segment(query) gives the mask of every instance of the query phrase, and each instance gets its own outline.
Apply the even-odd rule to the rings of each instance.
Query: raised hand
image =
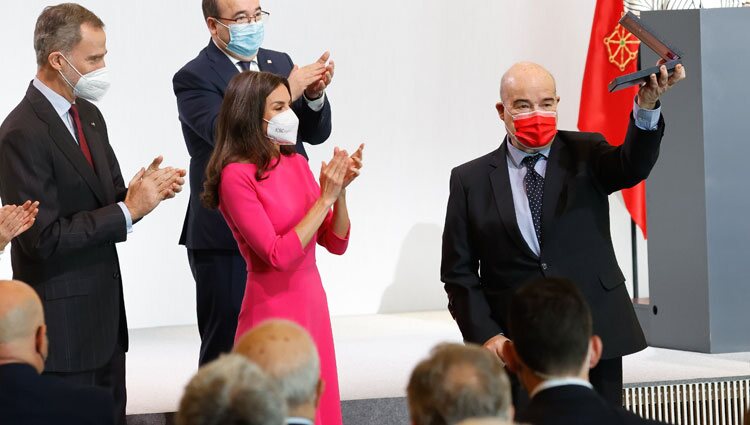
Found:
[[[659,98],[674,85],[686,77],[685,69],[683,65],[677,64],[673,73],[670,77],[665,65],[664,67],[665,59],[660,59],[657,63],[660,67],[659,75],[655,74],[651,75],[648,82],[642,84],[639,90],[637,99],[639,107],[646,109],[654,109]]]

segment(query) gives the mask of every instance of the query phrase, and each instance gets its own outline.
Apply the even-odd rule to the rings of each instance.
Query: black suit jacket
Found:
[[[614,406],[601,397],[593,390],[583,386],[575,385],[566,385],[546,389],[540,392],[533,397],[526,409],[516,414],[514,420],[520,423],[527,423],[533,425],[620,425],[661,424],[661,422],[645,419],[618,406]]]
[[[186,145],[191,158],[189,171],[190,197],[180,242],[191,249],[211,249],[238,250],[236,242],[224,219],[218,211],[205,208],[200,201],[207,165],[215,144],[215,125],[228,82],[240,71],[213,42],[209,41],[208,46],[176,73],[173,79],[173,86],[176,97],[180,121]],[[322,110],[315,112],[308,107],[302,96],[291,106],[301,122],[298,131],[297,151],[307,158],[303,142],[315,145],[322,143],[329,137],[331,130],[331,109],[327,96]],[[288,54],[259,48],[257,59],[260,70],[287,77],[294,66]]]
[[[457,322],[466,341],[482,344],[497,333],[509,335],[506,325],[507,307],[513,291],[527,280],[544,276],[565,277],[577,284],[591,307],[595,332],[604,340],[604,358],[617,357],[643,349],[646,343],[624,284],[624,277],[617,263],[610,235],[608,195],[623,188],[630,187],[647,177],[657,158],[664,125],[662,118],[656,131],[646,131],[636,128],[632,118],[624,144],[620,148],[609,145],[601,134],[559,131],[552,144],[547,164],[543,195],[541,256],[536,256],[524,241],[517,224],[509,179],[506,141],[496,151],[453,169],[450,181],[450,194],[443,236],[441,275],[449,300],[449,308]]]
[[[91,425],[105,425],[114,423],[114,409],[112,395],[102,388],[74,386],[58,378],[49,376],[40,376],[32,366],[25,364],[0,365],[0,420],[3,424],[44,425],[52,424]]]
[[[75,140],[48,100],[31,84],[24,98],[0,126],[0,195],[4,203],[19,204],[28,199],[40,201],[39,213],[34,226],[14,241],[11,253],[14,277],[31,285],[42,299],[48,328],[50,351],[45,370],[53,372],[75,372],[94,369],[104,365],[111,357],[120,331],[125,337],[123,349],[127,349],[127,331],[118,258],[115,243],[126,240],[126,220],[117,202],[124,200],[126,192],[118,162],[108,140],[106,124],[98,108],[83,99],[77,99],[81,120],[96,170],[87,162]]]

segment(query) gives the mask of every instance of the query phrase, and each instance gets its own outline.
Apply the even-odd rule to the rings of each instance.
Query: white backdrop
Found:
[[[575,129],[584,67],[595,0],[480,0],[468,2],[427,1],[264,0],[261,5],[272,14],[263,46],[289,53],[298,64],[310,63],[328,49],[336,62],[336,75],[328,93],[333,109],[333,134],[323,146],[307,148],[316,174],[321,160],[328,159],[335,144],[350,149],[365,141],[365,166],[362,177],[350,187],[348,196],[353,225],[348,253],[340,258],[319,251],[319,265],[333,315],[360,314],[445,308],[446,300],[439,277],[440,245],[451,168],[497,148],[505,131],[495,112],[500,76],[514,61],[531,60],[545,65],[557,78],[560,104],[560,128]],[[124,1],[89,0],[81,3],[99,15],[106,24],[108,54],[106,60],[112,75],[113,87],[100,105],[126,180],[158,154],[164,155],[168,164],[187,168],[189,158],[181,135],[171,81],[173,74],[207,44],[209,37],[198,0]],[[194,285],[183,246],[177,245],[187,200],[187,192],[162,205],[136,226],[126,243],[118,244],[130,327],[134,328],[195,323]],[[6,40],[0,92],[0,116],[4,117],[20,101],[36,71],[32,40],[35,20],[47,2],[31,0],[4,3],[0,39]],[[612,231],[620,264],[629,280],[631,275],[630,223],[619,196],[612,196]],[[0,276],[11,276],[9,255],[0,262]],[[646,259],[643,245],[639,257]]]

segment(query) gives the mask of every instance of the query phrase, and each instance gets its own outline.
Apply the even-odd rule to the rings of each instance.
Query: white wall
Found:
[[[560,128],[576,128],[581,84],[595,0],[564,2],[553,0],[404,1],[266,0],[261,5],[272,13],[264,47],[288,52],[297,63],[310,63],[328,48],[336,62],[336,75],[328,93],[333,107],[334,131],[326,145],[308,148],[315,173],[321,160],[328,159],[334,145],[351,148],[366,141],[364,175],[348,190],[353,227],[349,252],[340,258],[319,251],[319,263],[333,315],[444,308],[446,301],[439,278],[440,242],[451,168],[496,148],[505,132],[494,110],[501,73],[517,60],[535,60],[545,65],[556,75],[560,97]],[[198,0],[118,1],[91,0],[82,2],[105,21],[108,38],[107,64],[113,75],[113,87],[100,105],[109,127],[110,138],[126,177],[159,153],[164,155],[168,164],[186,167],[189,161],[180,131],[170,77],[209,41]],[[139,224],[127,242],[119,245],[130,327],[142,327],[194,323],[194,287],[184,248],[177,245],[188,196],[183,194],[167,202]],[[35,20],[46,2],[31,0],[3,4],[5,23],[0,29],[0,38],[6,41],[0,92],[0,116],[4,116],[19,102],[35,72],[32,38]],[[628,218],[619,198],[612,197],[613,235],[623,270],[630,279],[630,230]],[[10,276],[8,256],[0,264],[0,276]]]

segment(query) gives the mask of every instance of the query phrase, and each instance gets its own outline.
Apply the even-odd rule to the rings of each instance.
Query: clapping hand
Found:
[[[181,192],[183,186],[185,182],[184,178],[187,172],[183,169],[175,169],[171,176],[172,184],[164,193],[164,199],[170,199],[176,196],[177,193]],[[160,170],[160,166],[164,158],[160,155],[154,159],[150,165],[145,170],[144,177],[148,176],[153,173]]]
[[[646,109],[654,109],[659,98],[676,83],[686,78],[685,67],[681,64],[676,65],[673,74],[669,76],[666,66],[664,66],[665,60],[661,58],[656,64],[661,67],[659,74],[652,74],[647,82],[642,84],[639,90],[637,99],[639,107]]]
[[[172,198],[181,191],[185,181],[186,170],[170,167],[160,168],[163,158],[158,155],[147,168],[141,168],[131,181],[129,185],[125,200],[125,204],[129,211],[133,220],[137,220],[143,217],[152,211],[163,200]]]
[[[344,180],[343,187],[345,188],[355,179],[360,175],[363,164],[362,159],[364,144],[360,144],[360,145],[356,152],[349,157],[348,168]],[[334,148],[334,152],[335,154],[339,148]]]
[[[335,147],[333,158],[327,163],[322,161],[320,176],[321,197],[328,207],[333,205],[342,193],[344,186],[345,177],[349,168],[350,160],[349,156],[346,150],[341,150]]]
[[[302,67],[294,66],[288,78],[291,94],[292,101],[296,100],[304,93],[307,98],[311,100],[317,99],[322,96],[324,91],[331,82],[334,74],[335,64],[331,59],[329,62],[330,54],[326,50],[316,62]]]
[[[34,224],[38,211],[39,202],[26,201],[23,205],[18,206],[14,205],[6,205],[0,209],[0,250],[3,250],[8,243],[14,238],[18,236],[30,228]]]

